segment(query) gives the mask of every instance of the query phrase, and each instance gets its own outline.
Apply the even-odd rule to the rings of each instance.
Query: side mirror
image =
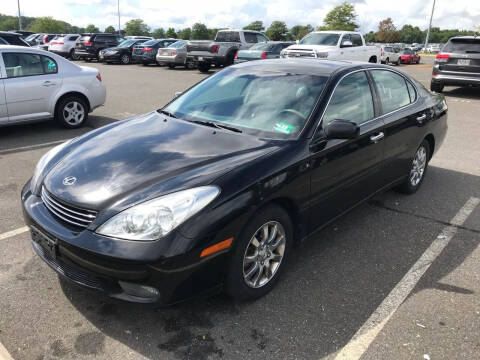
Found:
[[[353,139],[358,137],[360,129],[358,125],[353,122],[344,120],[335,120],[329,123],[325,129],[325,133],[328,139]]]
[[[342,49],[344,47],[349,47],[353,46],[353,43],[352,42],[347,40],[347,41],[342,42],[341,45]]]
[[[180,91],[176,91],[174,94],[174,99],[178,97],[184,93]]]

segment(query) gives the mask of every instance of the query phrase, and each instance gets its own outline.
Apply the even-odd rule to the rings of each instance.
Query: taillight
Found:
[[[99,73],[97,73],[96,78],[101,82],[102,81],[101,74]]]
[[[172,50],[171,53],[172,56],[175,56],[177,54],[176,50]]]
[[[43,38],[43,42],[44,44],[48,42],[47,41],[48,35],[45,35]]]
[[[211,50],[212,53],[217,53],[219,48],[218,45],[212,45]]]
[[[90,41],[82,41],[82,44],[85,46],[92,46],[93,43]]]
[[[151,47],[144,47],[142,50],[142,52],[148,52],[152,51],[153,48]]]
[[[449,54],[440,53],[436,55],[436,61],[439,62],[447,62],[449,60],[450,56]]]
[[[186,45],[186,51],[187,53],[190,52],[190,49],[188,45]]]
[[[54,44],[60,45],[64,45],[64,42],[57,42]]]
[[[381,51],[381,56],[384,56],[385,54],[384,50]]]
[[[237,59],[238,57],[238,51],[236,51],[234,58]]]
[[[267,57],[267,52],[264,51],[260,56],[261,59],[266,59]]]

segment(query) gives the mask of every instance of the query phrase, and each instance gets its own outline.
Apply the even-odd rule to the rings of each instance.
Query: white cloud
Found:
[[[239,27],[255,20],[263,20],[266,25],[275,20],[283,20],[290,26],[309,23],[315,26],[321,24],[327,12],[343,0],[266,0],[210,0],[204,1],[178,0],[171,2],[161,2],[157,0],[120,0],[120,5],[122,24],[133,18],[143,18],[153,29],[159,27],[169,27],[180,28],[192,25],[196,22],[202,22],[211,27]],[[31,16],[52,16],[78,26],[85,26],[91,22],[102,28],[117,24],[117,0],[50,0],[48,4],[34,0],[21,0],[22,15]],[[427,27],[433,1],[405,0],[394,2],[383,0],[353,0],[358,16],[358,20],[362,31],[376,30],[379,21],[390,16],[398,28],[407,23],[423,28]],[[480,24],[480,0],[457,0],[453,3],[445,0],[437,0],[433,24],[442,28],[456,28],[472,30],[473,26]],[[16,1],[4,1],[0,12],[16,16]]]

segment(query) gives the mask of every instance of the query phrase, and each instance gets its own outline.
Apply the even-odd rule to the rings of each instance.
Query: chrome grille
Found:
[[[97,212],[92,210],[89,210],[78,208],[57,200],[51,195],[48,192],[44,187],[42,187],[41,196],[43,202],[47,209],[54,215],[58,218],[70,224],[78,227],[85,228],[96,218]]]
[[[303,57],[310,57],[315,58],[316,56],[317,55],[313,52],[301,51],[289,51],[285,54],[290,58]]]

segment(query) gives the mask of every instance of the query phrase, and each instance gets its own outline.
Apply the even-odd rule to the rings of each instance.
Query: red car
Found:
[[[401,61],[401,63],[406,64],[418,64],[420,61],[420,56],[415,52],[411,50],[407,49],[403,50],[400,57]]]

